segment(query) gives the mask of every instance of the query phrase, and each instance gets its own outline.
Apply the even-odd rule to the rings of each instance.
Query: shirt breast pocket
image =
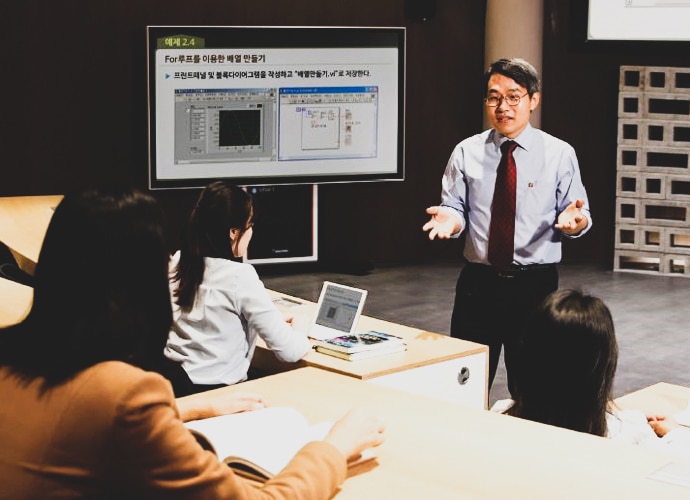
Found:
[[[523,186],[524,194],[522,198],[523,204],[519,211],[528,218],[543,221],[555,222],[557,215],[557,201],[554,187],[551,183],[536,179],[533,179],[524,181]]]

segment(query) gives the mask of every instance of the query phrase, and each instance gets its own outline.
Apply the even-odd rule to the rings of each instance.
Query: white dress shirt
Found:
[[[232,384],[246,380],[258,336],[262,338],[279,360],[287,362],[297,362],[311,349],[311,343],[305,335],[293,329],[276,307],[252,265],[219,258],[204,258],[206,269],[191,311],[184,311],[173,302],[173,326],[164,352],[169,359],[180,362],[194,384]],[[179,252],[172,257],[171,269],[178,263]],[[171,294],[176,289],[177,283],[171,280]]]
[[[578,163],[574,149],[565,142],[529,125],[514,139],[518,145],[513,154],[516,164],[517,173],[514,263],[519,265],[559,263],[561,256],[561,232],[553,227],[559,214],[570,204],[578,199],[585,201],[582,211],[588,218],[588,226],[575,236],[584,235],[593,226],[586,191],[582,182]],[[464,254],[469,262],[488,264],[488,244],[492,202],[497,169],[501,155],[500,144],[506,139],[492,128],[480,134],[465,139],[455,147],[448,162],[442,181],[442,205],[456,210],[462,225],[462,231],[467,231]]]

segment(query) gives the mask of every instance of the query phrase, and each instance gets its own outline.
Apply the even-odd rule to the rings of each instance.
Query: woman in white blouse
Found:
[[[179,362],[183,370],[170,377],[178,397],[220,386],[233,384],[246,380],[257,340],[260,336],[280,361],[297,362],[310,351],[311,345],[307,337],[293,329],[276,307],[252,265],[242,262],[253,233],[253,206],[251,196],[242,189],[222,181],[215,181],[203,189],[191,214],[185,238],[181,248],[173,257],[171,263],[171,290],[173,305],[174,321],[164,353],[169,359]]]

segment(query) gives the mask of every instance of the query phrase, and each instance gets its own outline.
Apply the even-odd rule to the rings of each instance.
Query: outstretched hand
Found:
[[[266,406],[262,395],[245,392],[238,392],[232,386],[228,386],[183,397],[177,398],[176,403],[182,420],[186,421],[212,417],[227,414],[236,413],[264,408]]]
[[[569,205],[559,214],[557,223],[553,226],[566,234],[573,235],[578,233],[587,227],[588,219],[581,209],[584,205],[583,199],[579,199]]]
[[[212,401],[214,409],[218,415],[248,411],[264,408],[266,406],[262,396],[254,393],[240,392],[233,392],[235,393],[225,395],[217,394]]]
[[[351,410],[337,421],[323,440],[331,444],[342,453],[348,461],[356,460],[361,454],[365,450],[372,447],[379,446],[384,440],[384,434],[385,428],[382,422],[376,417],[361,409],[357,409]]]
[[[426,208],[426,213],[432,216],[424,225],[422,229],[429,232],[428,238],[432,240],[437,237],[440,239],[447,239],[461,230],[459,218],[455,215],[452,209],[441,206],[434,206]]]
[[[648,415],[647,418],[649,424],[657,435],[657,436],[662,437],[675,427],[679,426],[678,422],[672,417],[663,415]]]

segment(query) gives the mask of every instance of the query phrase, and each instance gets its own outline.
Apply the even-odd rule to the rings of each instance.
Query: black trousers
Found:
[[[513,393],[511,378],[511,370],[520,362],[519,343],[529,314],[546,296],[558,288],[559,280],[558,271],[555,264],[525,266],[516,266],[503,272],[487,265],[469,263],[462,269],[456,287],[455,302],[451,322],[451,336],[484,344],[489,346],[489,388],[491,388],[497,369],[501,351],[503,347],[509,390]]]
[[[182,397],[201,392],[226,386],[226,384],[216,384],[212,385],[194,384],[186,373],[181,364],[170,362],[162,373],[172,384],[175,397]]]

